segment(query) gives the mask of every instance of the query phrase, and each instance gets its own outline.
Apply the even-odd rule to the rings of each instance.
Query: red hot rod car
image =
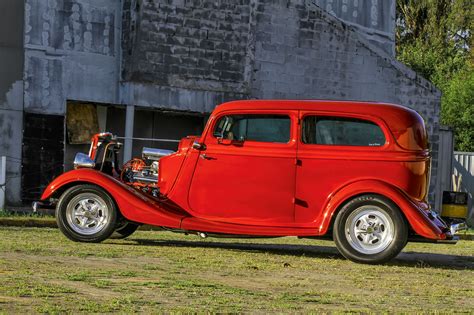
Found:
[[[410,240],[455,242],[453,234],[459,226],[442,219],[430,209],[426,199],[430,176],[430,154],[427,135],[422,118],[415,111],[396,105],[377,103],[334,101],[252,101],[225,102],[214,110],[201,136],[190,136],[181,140],[177,152],[144,148],[142,158],[133,159],[121,167],[116,163],[120,145],[110,133],[94,135],[89,154],[77,154],[74,170],[63,174],[50,183],[36,206],[48,204],[55,207],[57,223],[64,234],[73,241],[100,242],[112,236],[127,237],[142,223],[182,232],[202,235],[267,236],[332,237],[341,253],[347,258],[357,262],[380,263],[395,257]]]

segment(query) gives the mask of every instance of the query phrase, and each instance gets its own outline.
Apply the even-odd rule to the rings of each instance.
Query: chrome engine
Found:
[[[174,153],[174,151],[161,149],[148,148],[144,147],[142,151],[142,158],[135,158],[127,162],[123,167],[121,178],[124,182],[137,188],[139,188],[145,192],[152,194],[154,196],[158,196],[158,191],[156,185],[158,181],[158,174],[159,160],[163,157]]]
[[[150,148],[144,147],[142,151],[142,157],[144,160],[148,160],[157,161],[163,157],[171,154],[175,152],[171,150],[160,149]]]
[[[174,153],[174,151],[161,149],[150,148],[144,147],[142,151],[142,160],[145,162],[145,166],[135,172],[133,177],[135,181],[140,182],[145,184],[152,183],[156,183],[158,179],[158,172],[159,160],[163,157]]]

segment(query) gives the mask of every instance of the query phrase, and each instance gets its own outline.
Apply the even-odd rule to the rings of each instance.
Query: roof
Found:
[[[387,103],[375,102],[353,101],[313,100],[242,100],[229,102],[220,105],[214,110],[213,115],[232,110],[302,110],[327,112],[356,114],[376,117],[385,122],[398,142],[404,147],[416,149],[423,148],[427,148],[427,136],[423,119],[416,111],[399,105]]]
[[[283,110],[287,109],[296,110],[312,110],[354,113],[374,115],[383,117],[387,114],[417,114],[416,112],[403,106],[394,104],[377,102],[352,101],[320,100],[241,100],[239,101],[233,101],[221,104],[215,109],[214,113],[230,110],[248,109],[263,110]]]

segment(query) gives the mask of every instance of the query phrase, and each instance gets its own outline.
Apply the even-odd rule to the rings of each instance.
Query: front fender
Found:
[[[181,221],[186,215],[184,212],[163,202],[157,201],[151,198],[131,187],[126,185],[110,176],[95,170],[89,169],[79,169],[64,173],[52,181],[47,187],[42,195],[41,200],[45,201],[60,192],[61,193],[66,188],[81,184],[92,184],[100,187],[110,194],[116,203],[121,213],[126,219],[140,223],[177,228],[179,228]]]
[[[378,194],[390,199],[400,208],[413,230],[420,236],[431,239],[445,239],[451,236],[448,228],[445,223],[440,220],[437,216],[432,214],[429,207],[426,203],[413,200],[396,187],[383,181],[375,180],[361,180],[347,185],[332,195],[324,208],[324,214],[320,229],[321,234],[325,234],[330,226],[333,216],[343,203],[359,195],[366,194]]]

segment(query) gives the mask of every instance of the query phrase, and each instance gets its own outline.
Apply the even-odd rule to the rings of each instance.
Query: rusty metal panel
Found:
[[[99,126],[96,105],[89,103],[79,103],[76,102],[72,103],[68,103],[67,106],[66,126],[67,130],[68,142],[70,144],[85,144],[90,143],[91,137],[95,134],[99,132]]]

